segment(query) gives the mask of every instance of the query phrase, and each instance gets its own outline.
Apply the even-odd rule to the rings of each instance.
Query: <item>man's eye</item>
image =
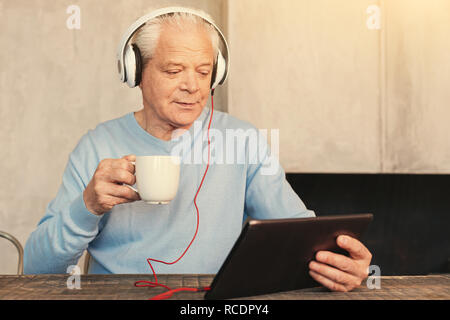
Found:
[[[166,73],[173,75],[178,73],[180,71],[166,71]]]

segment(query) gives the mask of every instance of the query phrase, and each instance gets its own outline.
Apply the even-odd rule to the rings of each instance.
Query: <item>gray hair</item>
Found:
[[[186,28],[187,23],[197,27],[204,27],[211,37],[211,41],[214,52],[214,64],[216,61],[220,43],[220,37],[214,26],[210,24],[205,20],[198,16],[190,13],[185,13],[177,12],[175,13],[171,13],[160,16],[149,21],[136,32],[132,38],[131,43],[137,45],[140,50],[142,61],[142,69],[144,69],[153,55],[160,36],[162,25],[167,24],[181,29]],[[208,19],[215,24],[215,23],[211,16],[203,11],[196,9],[190,9],[192,10]]]

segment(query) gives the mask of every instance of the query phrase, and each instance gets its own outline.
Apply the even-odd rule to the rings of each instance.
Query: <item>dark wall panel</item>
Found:
[[[449,272],[448,267],[450,255],[450,175],[375,174],[287,174],[287,179],[309,209],[314,210],[317,216],[356,213],[373,213],[375,218],[364,236],[363,241],[373,254],[372,264],[380,266],[382,275],[404,275]]]

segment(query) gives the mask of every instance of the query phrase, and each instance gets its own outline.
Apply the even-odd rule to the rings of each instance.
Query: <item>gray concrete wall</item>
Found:
[[[288,172],[380,172],[380,87],[379,32],[366,29],[366,9],[374,0],[348,0],[337,3],[333,0],[305,0],[291,1],[249,0],[243,1],[229,0],[229,37],[233,56],[229,85],[229,113],[250,121],[260,128],[280,130],[280,161]]]
[[[450,173],[450,130],[447,124],[450,114],[448,85],[450,81],[450,2],[446,0],[394,0],[349,0],[337,2],[333,0],[244,0],[229,0],[229,39],[233,57],[229,85],[229,113],[247,120],[264,129],[280,128],[280,159],[285,169],[290,172],[376,173]],[[367,24],[375,15],[366,9],[373,5],[379,6],[381,29],[369,29]]]
[[[383,171],[409,173],[450,173],[450,29],[450,1],[440,0],[423,1],[419,0],[397,0],[387,2],[385,51],[386,57],[386,68],[384,69],[386,81],[386,99],[383,110]]]

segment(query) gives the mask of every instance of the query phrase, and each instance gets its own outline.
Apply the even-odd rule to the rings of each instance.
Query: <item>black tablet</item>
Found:
[[[339,235],[347,235],[359,239],[373,218],[373,214],[354,214],[350,215],[326,216],[307,218],[264,220],[251,220],[246,223],[238,239],[211,284],[211,290],[205,294],[205,299],[225,299],[258,295],[318,286],[321,286],[310,277],[308,265],[318,251],[325,250],[347,255],[347,252],[337,246],[336,239]]]

